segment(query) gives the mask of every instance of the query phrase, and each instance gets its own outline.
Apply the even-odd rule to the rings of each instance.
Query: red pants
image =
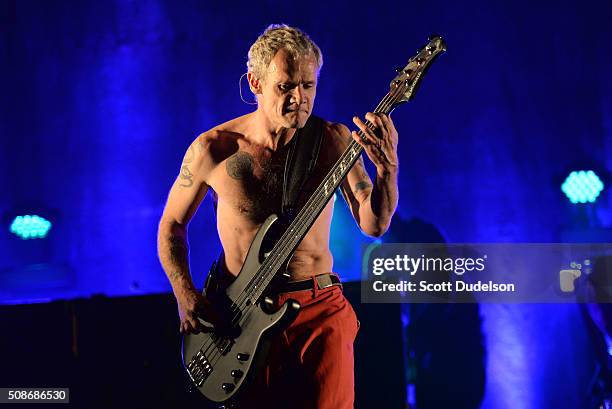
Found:
[[[255,380],[238,406],[241,409],[263,408],[286,409],[352,409],[354,401],[354,368],[353,345],[359,326],[354,310],[343,294],[340,286],[332,286],[321,290],[315,289],[279,294],[275,300],[279,306],[291,298],[297,300],[302,306],[295,321],[273,340],[264,374]]]

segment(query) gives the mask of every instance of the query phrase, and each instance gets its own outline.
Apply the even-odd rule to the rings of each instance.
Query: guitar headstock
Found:
[[[394,107],[404,102],[411,100],[424,74],[436,57],[446,50],[446,44],[442,37],[437,35],[433,35],[428,38],[428,44],[421,48],[414,57],[410,59],[405,67],[396,69],[398,74],[391,83],[389,95],[392,99],[391,105]]]

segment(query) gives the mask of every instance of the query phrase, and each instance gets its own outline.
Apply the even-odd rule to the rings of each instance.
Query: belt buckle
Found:
[[[315,277],[318,286],[321,290],[332,286],[333,284],[330,274],[323,274]]]

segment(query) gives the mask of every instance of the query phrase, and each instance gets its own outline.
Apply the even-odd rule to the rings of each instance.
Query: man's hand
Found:
[[[353,131],[351,134],[354,140],[364,147],[366,154],[376,167],[378,176],[393,174],[397,174],[398,168],[398,157],[397,153],[398,133],[390,117],[385,114],[376,114],[369,112],[365,115],[365,119],[369,121],[369,126],[358,117],[354,117],[353,121],[362,132],[364,136],[360,137],[357,131]]]
[[[196,334],[202,331],[207,331],[206,326],[198,319],[200,318],[214,325],[220,323],[220,317],[211,304],[205,297],[196,290],[185,290],[180,295],[176,295],[178,306],[180,322],[180,327],[179,329],[182,334],[192,333]]]

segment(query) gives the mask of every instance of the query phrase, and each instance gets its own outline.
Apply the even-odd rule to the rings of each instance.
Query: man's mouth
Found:
[[[284,112],[289,113],[295,113],[302,112],[307,113],[307,111],[303,109],[293,108],[288,108],[284,110],[286,111]]]

